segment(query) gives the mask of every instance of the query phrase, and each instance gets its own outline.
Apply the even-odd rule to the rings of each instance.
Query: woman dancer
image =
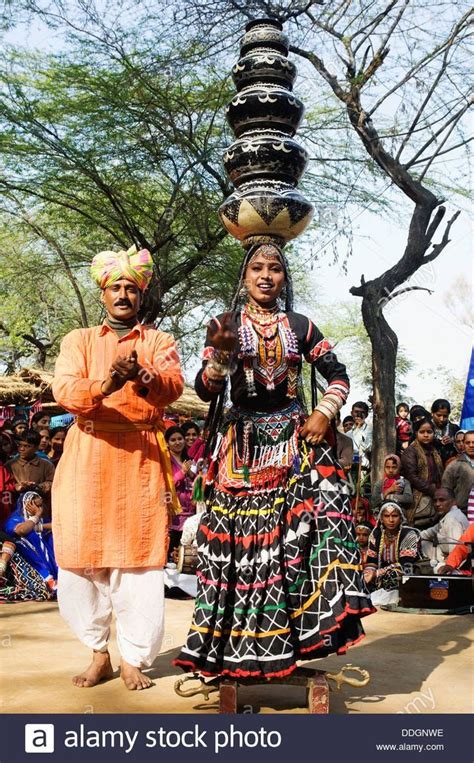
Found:
[[[337,361],[330,344],[308,318],[292,311],[292,287],[286,259],[277,247],[268,244],[251,247],[244,260],[238,290],[230,312],[213,319],[209,327],[202,368],[196,380],[196,390],[203,400],[214,401],[211,433],[215,432],[207,481],[213,485],[198,533],[198,591],[193,622],[185,645],[175,663],[187,670],[200,670],[203,675],[284,677],[295,669],[297,660],[342,653],[364,636],[359,617],[374,612],[363,581],[344,472],[334,460],[327,437],[329,424],[345,401],[349,387],[345,367]],[[301,392],[301,364],[303,357],[329,381],[326,393],[309,417],[305,416]],[[226,378],[231,373],[231,411],[221,417]]]

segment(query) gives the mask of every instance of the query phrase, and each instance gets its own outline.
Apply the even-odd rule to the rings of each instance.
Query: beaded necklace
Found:
[[[287,376],[287,398],[296,399],[297,388],[298,364],[301,358],[299,350],[297,337],[290,327],[286,313],[280,311],[277,306],[269,310],[247,303],[242,312],[241,326],[239,330],[240,348],[239,356],[243,361],[244,371],[249,397],[255,397],[257,393],[255,385],[255,375],[268,391],[273,389]]]

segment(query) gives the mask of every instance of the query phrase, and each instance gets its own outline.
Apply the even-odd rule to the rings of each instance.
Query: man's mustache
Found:
[[[120,300],[116,302],[115,301],[114,306],[125,306],[130,307],[132,306],[129,300]]]

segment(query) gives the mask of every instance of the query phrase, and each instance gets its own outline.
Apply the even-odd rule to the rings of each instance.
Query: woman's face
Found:
[[[432,412],[432,418],[436,426],[442,429],[446,424],[449,418],[449,412],[447,408],[441,408],[436,412]]]
[[[184,437],[178,432],[174,432],[170,437],[168,441],[168,446],[171,452],[177,455],[180,455],[184,449],[185,443]]]
[[[43,452],[47,452],[50,450],[51,444],[49,429],[40,429],[39,432],[41,438],[40,443],[38,449]]]
[[[186,432],[185,437],[185,441],[186,445],[188,448],[195,442],[199,435],[199,431],[195,428],[191,428],[191,426]]]
[[[60,432],[55,433],[51,440],[51,445],[53,449],[56,453],[62,453],[63,451],[64,443],[66,435],[66,432],[62,431],[58,431]]]
[[[396,462],[392,459],[388,459],[385,463],[385,473],[387,477],[392,478],[398,475],[398,466]]]
[[[463,432],[459,432],[455,435],[454,442],[456,450],[460,453],[464,452],[464,441],[465,433]]]
[[[35,427],[38,431],[45,428],[49,428],[51,420],[50,414],[46,414],[36,422],[36,426]]]
[[[270,307],[274,306],[285,284],[285,274],[283,266],[277,255],[277,250],[275,250],[275,259],[257,253],[252,258],[246,269],[244,280],[247,289],[250,303],[265,307]]]
[[[430,423],[426,423],[421,426],[417,432],[416,437],[419,442],[423,445],[427,445],[433,442],[434,438],[434,432],[433,428]]]
[[[364,547],[368,546],[369,533],[370,535],[368,528],[360,527],[356,527],[356,535],[359,546]]]
[[[403,406],[401,408],[400,406],[398,413],[399,417],[405,420],[408,418],[409,413],[409,409]]]
[[[394,531],[398,529],[401,523],[401,515],[396,509],[388,508],[382,511],[382,523],[385,529],[390,531]]]
[[[28,428],[26,422],[21,422],[17,424],[16,424],[14,428],[14,434],[18,436],[24,433],[27,429]]]

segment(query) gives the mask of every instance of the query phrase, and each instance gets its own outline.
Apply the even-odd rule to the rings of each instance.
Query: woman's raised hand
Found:
[[[217,330],[211,338],[212,345],[218,350],[231,353],[236,349],[238,342],[238,336],[234,326],[229,323],[223,323]]]

